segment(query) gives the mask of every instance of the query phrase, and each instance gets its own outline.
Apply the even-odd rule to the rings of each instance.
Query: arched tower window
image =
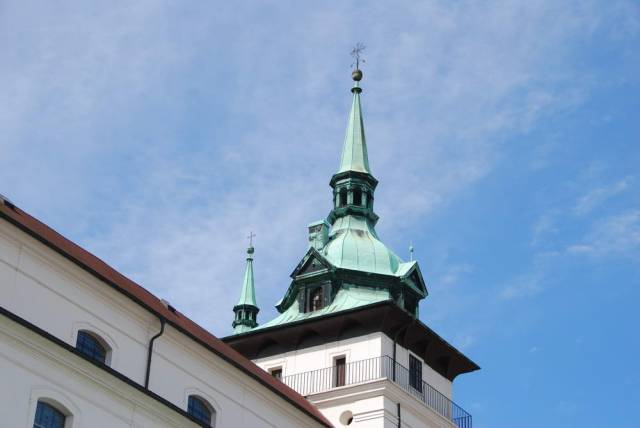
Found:
[[[322,287],[317,287],[310,291],[309,298],[309,311],[315,311],[321,309],[324,305],[323,296],[323,292]]]
[[[66,418],[65,414],[52,405],[46,402],[38,401],[37,404],[33,428],[64,428]]]
[[[192,416],[200,423],[205,427],[213,427],[215,424],[215,411],[211,405],[205,400],[198,396],[190,395],[188,398],[188,414]]]
[[[82,330],[77,332],[76,349],[88,358],[103,364],[107,364],[107,357],[110,350],[106,344],[94,334],[84,330]]]

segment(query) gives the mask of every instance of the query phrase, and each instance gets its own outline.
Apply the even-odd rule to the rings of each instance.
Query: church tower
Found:
[[[376,427],[448,427],[471,428],[471,416],[452,401],[453,380],[457,375],[480,369],[477,365],[419,320],[419,302],[427,296],[427,288],[416,260],[404,261],[382,242],[375,229],[378,218],[374,211],[374,195],[378,182],[370,169],[361,102],[363,72],[357,68],[352,72],[351,105],[338,171],[331,177],[332,208],[327,217],[308,225],[309,248],[291,274],[291,281],[283,297],[276,305],[279,315],[260,326],[243,324],[223,340],[314,403],[335,426]]]

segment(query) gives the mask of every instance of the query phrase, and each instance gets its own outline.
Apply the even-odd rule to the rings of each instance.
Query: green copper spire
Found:
[[[243,284],[241,294],[238,302],[233,309],[235,316],[234,320],[232,324],[235,333],[240,333],[251,329],[257,327],[257,314],[259,311],[256,301],[253,268],[253,259],[254,247],[250,246],[247,250],[246,266]],[[251,239],[254,236],[252,232]]]
[[[254,248],[250,246],[247,251],[246,267],[244,277],[243,285],[241,294],[237,305],[248,305],[257,306],[256,302],[255,293],[255,288],[253,270],[253,258]]]
[[[373,210],[373,198],[375,189],[377,185],[377,181],[370,172],[360,99],[361,89],[360,85],[363,75],[362,70],[356,69],[352,73],[354,84],[351,90],[353,97],[341,158],[340,169],[332,176],[330,184],[334,191],[334,208],[327,219],[330,224],[334,224],[336,220],[349,215],[354,215],[366,218],[372,228],[376,224],[378,217]]]
[[[355,83],[352,88],[353,98],[340,163],[340,169],[332,176],[329,184],[333,191],[333,208],[327,218],[311,223],[308,227],[308,250],[291,275],[292,281],[284,296],[275,306],[281,314],[274,319],[252,329],[258,330],[334,314],[383,301],[392,302],[413,316],[418,317],[419,301],[427,296],[426,284],[411,250],[411,261],[405,262],[383,243],[375,229],[378,218],[374,211],[375,190],[379,181],[370,172],[360,99],[362,74],[358,66],[363,60],[359,57],[364,47],[358,43],[352,53],[356,61],[352,76]],[[248,331],[250,327],[242,327],[235,333]]]
[[[354,85],[352,89],[353,97],[351,109],[349,116],[348,124],[342,152],[340,167],[338,173],[353,171],[365,173],[371,173],[369,166],[366,142],[363,121],[360,97],[362,90],[359,85],[359,82],[362,78],[362,72],[356,69],[353,73]]]

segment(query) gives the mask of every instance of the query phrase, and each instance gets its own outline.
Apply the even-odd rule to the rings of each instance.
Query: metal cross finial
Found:
[[[358,42],[352,50],[350,54],[355,60],[355,61],[352,65],[353,68],[354,64],[356,69],[359,69],[359,65],[361,62],[364,63],[366,62],[361,56],[366,47],[363,43],[359,42]]]
[[[248,246],[252,247],[252,240],[254,236],[255,238],[256,234],[255,234],[251,231],[249,236],[246,237],[250,240],[250,245]]]

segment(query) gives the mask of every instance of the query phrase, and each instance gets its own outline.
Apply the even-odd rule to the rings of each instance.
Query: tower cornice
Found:
[[[343,181],[341,180],[358,179],[368,183],[374,191],[378,184],[378,180],[369,173],[362,172],[358,171],[349,170],[337,173],[333,175],[329,183],[332,188],[335,188],[338,182]]]

